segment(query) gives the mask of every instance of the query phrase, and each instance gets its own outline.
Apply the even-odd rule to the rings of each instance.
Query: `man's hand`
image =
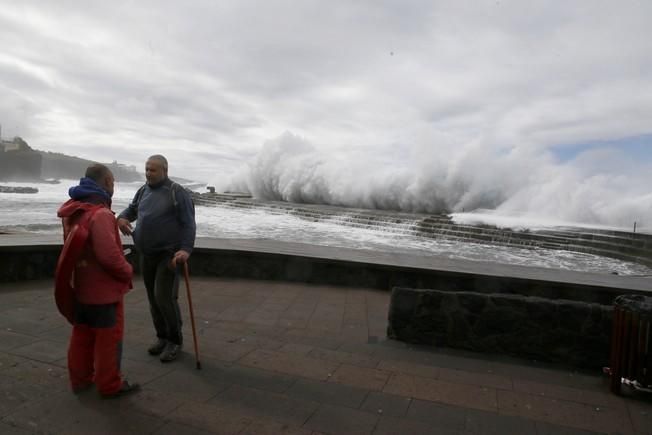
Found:
[[[172,269],[176,268],[177,265],[186,263],[190,255],[189,253],[183,250],[180,250],[175,253],[170,262],[170,265]]]
[[[130,223],[127,219],[121,218],[120,217],[117,221],[118,227],[122,234],[126,236],[128,236],[132,235],[132,227]]]

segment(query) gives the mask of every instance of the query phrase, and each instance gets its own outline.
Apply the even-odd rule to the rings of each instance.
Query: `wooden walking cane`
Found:
[[[185,262],[183,266],[184,266],[184,276],[186,285],[188,302],[190,314],[192,328],[194,347],[196,359],[196,367],[198,370],[201,369],[201,365],[199,357],[198,345],[196,333],[194,316],[192,300],[189,279],[189,275],[187,262]]]

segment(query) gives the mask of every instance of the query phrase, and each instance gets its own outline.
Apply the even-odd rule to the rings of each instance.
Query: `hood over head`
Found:
[[[109,206],[111,205],[111,197],[108,192],[101,187],[92,179],[84,176],[80,181],[79,185],[70,187],[69,192],[69,196],[74,200],[96,204],[104,203]]]

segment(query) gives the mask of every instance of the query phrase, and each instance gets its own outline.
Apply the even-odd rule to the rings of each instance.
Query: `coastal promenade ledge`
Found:
[[[474,261],[422,255],[364,250],[255,239],[220,239],[198,238],[191,262],[191,273],[195,275],[311,283],[390,290],[394,287],[430,288],[445,291],[466,291],[508,294],[570,300],[611,305],[617,295],[627,293],[651,295],[652,291],[652,277],[592,273]],[[36,234],[0,235],[0,282],[47,278],[52,276],[61,244],[60,236]],[[124,238],[125,247],[130,246],[131,239]],[[132,254],[131,259],[137,265],[137,256]]]
[[[125,301],[125,335],[122,364],[123,373],[144,387],[136,394],[116,400],[102,400],[93,388],[75,396],[69,389],[65,358],[71,328],[55,309],[51,279],[0,283],[0,435],[52,434],[153,434],[157,435],[212,434],[348,434],[529,435],[652,434],[652,402],[645,394],[610,395],[608,381],[599,371],[575,371],[533,361],[400,343],[386,338],[389,291],[379,289],[238,278],[192,276],[192,288],[202,367],[196,371],[186,297],[179,298],[184,319],[184,349],[178,361],[164,365],[145,351],[154,337],[142,278],[137,277]]]

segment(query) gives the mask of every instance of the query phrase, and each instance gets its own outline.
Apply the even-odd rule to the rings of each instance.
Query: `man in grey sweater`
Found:
[[[133,236],[135,246],[141,255],[141,265],[152,317],[158,340],[147,350],[152,355],[160,355],[161,362],[169,362],[175,360],[180,352],[183,341],[182,332],[182,320],[178,303],[179,270],[177,266],[187,261],[194,247],[196,229],[194,207],[189,192],[168,178],[168,161],[163,155],[153,155],[146,161],[146,184],[139,189],[131,203],[118,217],[118,227],[123,234]],[[132,229],[131,222],[137,220],[136,228]]]

